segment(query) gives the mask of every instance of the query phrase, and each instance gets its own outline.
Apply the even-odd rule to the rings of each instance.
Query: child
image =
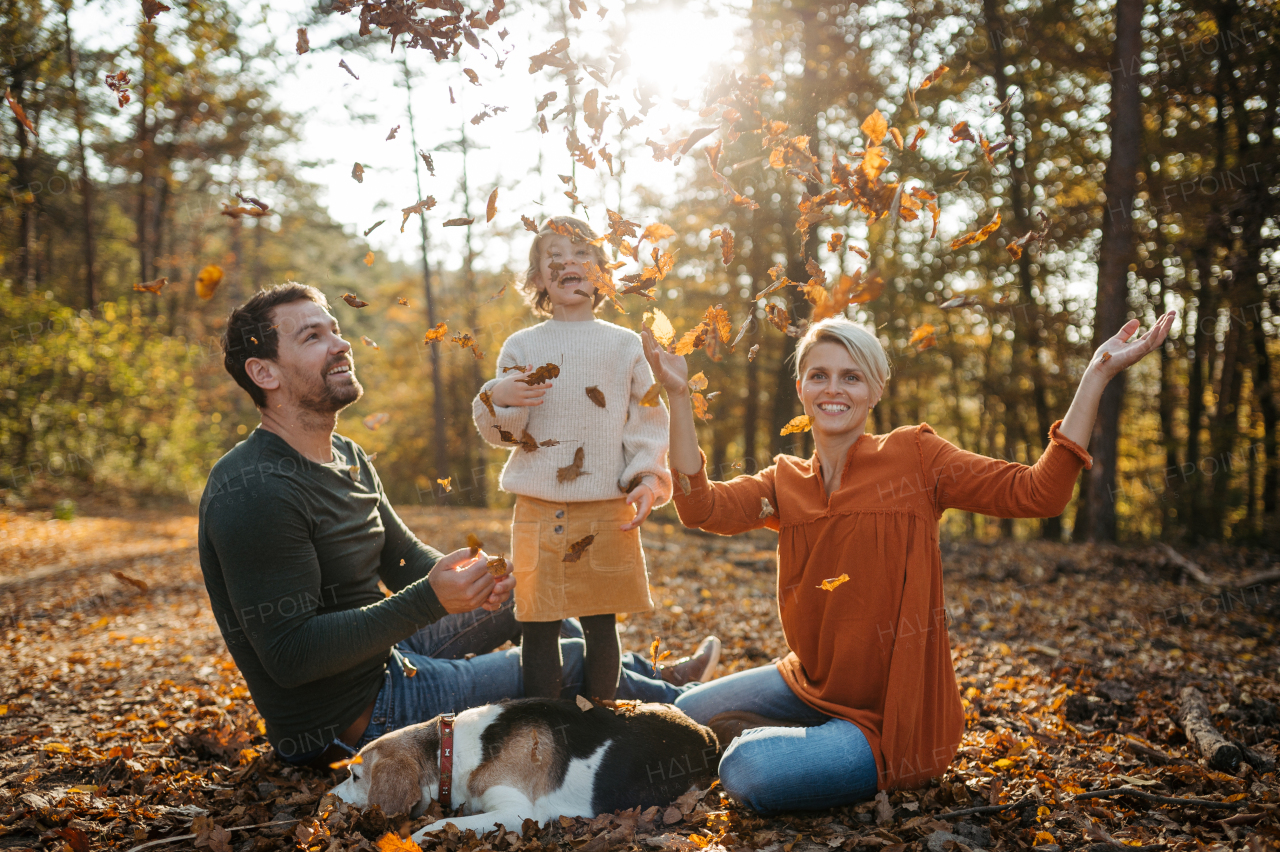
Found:
[[[498,355],[496,378],[485,384],[473,404],[474,420],[483,438],[495,446],[514,448],[501,474],[501,488],[517,495],[512,528],[511,559],[516,580],[515,615],[522,624],[521,663],[526,697],[559,698],[562,686],[559,642],[561,619],[579,616],[586,644],[583,693],[592,698],[613,699],[620,674],[620,651],[615,614],[652,609],[639,528],[652,509],[669,501],[673,483],[665,461],[669,423],[665,407],[639,404],[653,381],[638,334],[593,316],[604,296],[591,285],[592,275],[610,275],[604,250],[589,243],[596,236],[584,221],[559,216],[545,223],[532,241],[527,272],[520,288],[533,313],[547,320],[509,336]]]

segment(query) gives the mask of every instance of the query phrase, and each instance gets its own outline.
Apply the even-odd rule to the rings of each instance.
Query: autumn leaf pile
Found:
[[[1274,757],[1280,726],[1276,625],[1280,600],[1266,584],[1228,592],[1184,584],[1155,549],[1019,543],[943,544],[949,630],[968,723],[960,751],[940,782],[923,789],[827,811],[761,817],[723,797],[719,784],[656,811],[577,819],[481,837],[449,833],[426,848],[524,850],[753,848],[773,850],[959,848],[937,831],[986,850],[1135,846],[1180,849],[1273,848],[1280,837],[1276,775],[1245,768],[1234,776],[1208,769],[1176,724],[1178,690],[1194,684],[1206,694],[1219,730]],[[362,814],[322,798],[338,775],[290,767],[276,759],[212,618],[197,562],[194,517],[157,513],[54,521],[36,515],[0,514],[4,695],[0,700],[0,848],[48,850],[129,849],[148,840],[192,834],[168,847],[218,851],[393,849],[404,826],[373,809]],[[691,533],[672,521],[666,509],[645,525],[645,536],[656,609],[621,620],[624,647],[648,655],[653,639],[678,658],[712,632],[725,642],[722,674],[764,664],[786,652],[774,605],[774,535],[763,531],[727,539]],[[509,532],[505,510],[409,510],[402,515],[423,540],[448,548],[464,546],[459,529],[496,544]],[[1193,554],[1217,581],[1226,585],[1262,567],[1257,553],[1221,548]],[[1083,792],[1122,786],[1168,796],[1236,803],[1228,809],[1157,805],[1124,796],[1071,801]],[[1003,811],[947,819],[947,811],[1010,803]],[[855,587],[855,571],[830,594]]]

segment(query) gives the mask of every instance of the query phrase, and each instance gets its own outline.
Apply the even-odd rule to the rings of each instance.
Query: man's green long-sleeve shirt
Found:
[[[199,509],[199,554],[206,587],[224,639],[265,721],[269,740],[285,758],[321,749],[356,720],[381,687],[391,646],[446,614],[426,576],[442,554],[418,541],[390,506],[367,455],[351,440],[335,433],[332,440],[334,461],[326,465],[308,461],[279,436],[260,427],[217,462],[211,472]],[[386,598],[377,585],[380,578],[394,594]]]

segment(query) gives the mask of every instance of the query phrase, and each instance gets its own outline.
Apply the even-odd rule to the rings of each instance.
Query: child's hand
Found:
[[[643,351],[655,378],[670,394],[688,393],[688,369],[685,357],[664,352],[648,327],[642,327],[641,332]]]
[[[495,384],[491,391],[491,399],[495,405],[504,407],[541,405],[546,391],[553,386],[550,381],[530,387],[519,380],[532,371],[534,367],[530,366],[526,369],[511,372]]]
[[[639,528],[649,515],[655,501],[655,494],[648,484],[642,482],[629,492],[626,498],[626,503],[635,507],[637,513],[631,521],[621,526],[620,530],[627,531]]]

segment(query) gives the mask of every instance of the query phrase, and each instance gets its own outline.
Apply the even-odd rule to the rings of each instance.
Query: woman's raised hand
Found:
[[[1132,339],[1140,326],[1139,320],[1135,319],[1128,321],[1117,334],[1105,342],[1096,350],[1090,364],[1089,368],[1108,380],[1123,371],[1160,346],[1166,338],[1177,313],[1172,310],[1161,316],[1148,331],[1136,339]]]
[[[687,391],[688,369],[685,357],[666,352],[659,344],[648,327],[642,327],[641,334],[644,354],[656,381],[664,387],[669,394]]]

